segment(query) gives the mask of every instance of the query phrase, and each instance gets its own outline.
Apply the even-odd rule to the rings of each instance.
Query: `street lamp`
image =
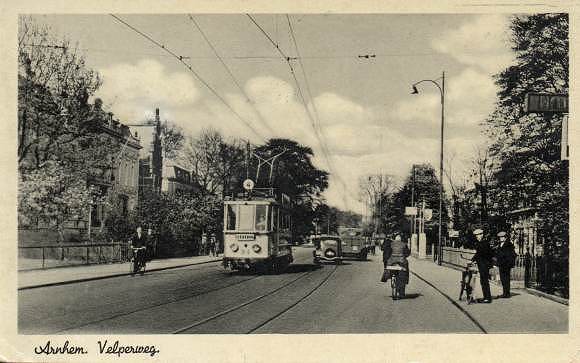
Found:
[[[440,183],[439,188],[439,221],[437,262],[440,266],[442,263],[441,257],[442,247],[442,218],[443,196],[443,151],[444,129],[444,109],[445,87],[445,73],[443,70],[442,77],[435,80],[428,79],[422,80],[417,82],[412,85],[412,90],[411,94],[418,94],[419,90],[417,89],[417,85],[424,82],[430,82],[436,86],[439,89],[441,97],[441,127],[440,150],[440,168],[439,179]],[[441,84],[437,83],[440,79]]]

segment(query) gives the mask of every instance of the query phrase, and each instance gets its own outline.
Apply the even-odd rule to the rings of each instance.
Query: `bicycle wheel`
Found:
[[[398,297],[398,293],[397,282],[398,278],[396,273],[394,274],[392,274],[391,279],[392,297],[393,300],[396,300]]]

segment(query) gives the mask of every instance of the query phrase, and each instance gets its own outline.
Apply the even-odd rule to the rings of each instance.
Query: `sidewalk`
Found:
[[[77,266],[56,268],[41,270],[18,271],[18,289],[26,289],[35,287],[55,285],[76,282],[99,279],[130,274],[131,266],[131,262],[121,263]],[[196,256],[192,257],[177,258],[154,260],[147,263],[146,271],[154,271],[219,261],[221,261],[222,257],[202,256]]]
[[[419,277],[431,284],[441,292],[454,301],[489,333],[568,333],[568,306],[540,297],[530,294],[521,289],[512,289],[512,297],[508,299],[495,299],[502,291],[501,287],[490,283],[492,296],[495,298],[491,304],[480,303],[468,305],[464,297],[462,301],[458,301],[461,276],[460,271],[444,266],[439,266],[431,260],[421,260],[414,258],[409,258],[412,273],[418,276],[411,275],[411,279]],[[482,294],[478,276],[474,292],[476,298],[481,298]]]

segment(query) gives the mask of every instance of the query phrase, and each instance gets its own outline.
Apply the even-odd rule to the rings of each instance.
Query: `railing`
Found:
[[[18,271],[24,270],[41,269],[68,266],[110,263],[130,261],[131,253],[128,243],[105,243],[103,244],[71,244],[36,246],[30,246],[18,247]]]
[[[515,286],[534,288],[551,294],[555,294],[567,298],[569,294],[568,263],[568,259],[560,257],[546,256],[525,256],[517,255],[515,265],[511,270],[511,279]],[[475,252],[474,250],[446,247],[442,247],[442,263],[459,268],[463,268]],[[496,265],[490,271],[491,278],[499,282],[499,270]]]

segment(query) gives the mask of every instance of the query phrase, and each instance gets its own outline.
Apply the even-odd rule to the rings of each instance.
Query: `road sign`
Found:
[[[448,230],[449,236],[451,238],[455,238],[459,237],[459,232],[458,230],[454,230],[450,229],[452,230]]]
[[[253,189],[254,187],[254,182],[250,179],[245,179],[243,183],[243,187],[244,189],[249,191]]]
[[[405,215],[408,216],[416,216],[417,214],[417,207],[405,207]]]
[[[566,94],[533,93],[527,93],[525,97],[525,101],[524,108],[525,112],[530,113],[550,112],[559,113],[568,113],[568,95]]]
[[[423,214],[424,218],[426,221],[430,221],[432,218],[433,210],[431,209],[424,209]]]

